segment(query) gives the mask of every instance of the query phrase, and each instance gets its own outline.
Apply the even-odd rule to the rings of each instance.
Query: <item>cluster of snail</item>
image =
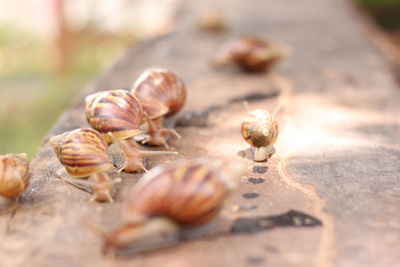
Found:
[[[64,167],[68,175],[77,178],[86,178],[90,177],[90,181],[74,181],[65,177],[69,182],[86,185],[91,185],[95,194],[92,200],[113,202],[112,195],[112,184],[119,181],[110,179],[106,172],[114,165],[119,168],[118,172],[122,171],[129,172],[136,172],[147,171],[143,159],[148,156],[177,154],[177,151],[151,151],[141,150],[135,139],[137,136],[142,144],[161,145],[168,147],[167,140],[168,135],[172,134],[179,138],[179,134],[175,130],[164,128],[163,121],[165,117],[173,115],[183,107],[186,97],[186,89],[181,79],[174,74],[164,69],[149,69],[144,72],[135,83],[131,91],[123,90],[112,90],[97,92],[86,97],[85,113],[86,118],[92,129],[86,128],[77,129],[51,138],[50,142],[59,160]],[[122,164],[116,155],[118,151],[122,156]],[[113,153],[109,153],[109,145],[114,146]]]
[[[118,172],[147,172],[134,187],[126,204],[124,225],[107,236],[104,248],[106,252],[110,251],[135,249],[145,249],[156,245],[161,239],[176,242],[183,227],[199,225],[209,221],[216,215],[235,184],[234,174],[225,175],[220,164],[208,159],[178,160],[158,166],[148,171],[143,157],[159,155],[177,155],[176,151],[156,151],[142,150],[139,145],[163,146],[169,150],[168,137],[182,138],[174,129],[164,128],[164,120],[177,114],[182,108],[186,99],[186,90],[183,81],[176,75],[167,70],[154,68],[145,71],[137,80],[130,91],[124,90],[111,90],[94,93],[85,98],[85,116],[91,128],[81,128],[51,137],[50,143],[58,159],[64,168],[57,172],[58,176],[70,183],[91,186],[94,194],[91,200],[101,202],[113,202],[113,185],[121,179],[111,179],[108,173],[116,166]],[[223,51],[218,53],[217,60],[218,65],[234,63],[247,70],[256,72],[265,71],[278,61],[282,55],[266,43],[255,38],[243,38],[223,46]],[[247,115],[242,124],[242,136],[252,146],[255,161],[265,161],[274,151],[273,145],[278,135],[278,123],[267,110],[254,110]],[[0,157],[0,208],[12,206],[28,185],[29,181],[27,154],[10,154]]]

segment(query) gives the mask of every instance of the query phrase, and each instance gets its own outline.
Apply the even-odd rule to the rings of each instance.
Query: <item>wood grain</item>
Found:
[[[234,225],[234,232],[189,240],[174,247],[136,255],[130,258],[106,259],[101,255],[102,238],[96,229],[108,231],[121,224],[122,203],[127,191],[140,179],[140,174],[120,174],[123,182],[118,185],[114,204],[88,203],[90,195],[57,179],[54,173],[61,167],[46,140],[32,164],[31,186],[21,200],[21,204],[16,213],[0,216],[0,267],[29,266],[33,267],[94,266],[363,266],[400,266],[398,249],[400,245],[400,149],[398,139],[400,132],[400,94],[387,62],[377,52],[363,34],[362,28],[345,3],[338,0],[271,0],[267,1],[207,0],[185,2],[184,10],[178,18],[176,30],[167,35],[144,43],[132,48],[109,70],[100,76],[84,90],[75,103],[62,116],[48,136],[86,126],[83,111],[83,97],[95,91],[129,87],[145,68],[153,66],[165,67],[181,75],[188,87],[188,101],[177,129],[183,140],[171,142],[183,158],[209,156],[244,164],[246,169],[239,186],[226,205],[217,221],[225,221]],[[245,75],[234,68],[216,72],[208,62],[223,40],[237,35],[254,35],[288,44],[293,54],[274,72],[267,75]],[[240,123],[246,112],[241,99],[248,99],[251,107],[272,110],[282,103],[284,110],[277,115],[282,131],[278,139],[277,152],[268,163],[255,163],[246,158],[247,145],[240,137]],[[229,29],[220,35],[197,30],[197,16],[211,6],[216,6],[226,15]],[[149,160],[150,166],[177,158],[169,156]],[[263,219],[263,224],[257,228],[251,219]]]

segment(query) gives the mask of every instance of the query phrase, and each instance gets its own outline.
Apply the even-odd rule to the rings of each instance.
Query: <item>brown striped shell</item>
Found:
[[[276,140],[279,130],[278,123],[274,118],[272,114],[265,110],[257,109],[249,112],[242,123],[241,130],[243,138],[252,146],[257,147],[262,147],[274,144]]]
[[[231,180],[222,174],[220,170],[209,161],[203,160],[183,160],[153,168],[150,172],[146,174],[135,188],[128,202],[127,212],[129,217],[133,218],[142,216],[147,217],[153,217],[155,216],[166,217],[181,225],[196,225],[201,224],[210,220],[217,214],[233,185]]]
[[[169,116],[177,113],[183,106],[186,100],[186,90],[183,81],[176,75],[165,69],[152,68],[143,72],[134,84],[131,92],[137,96],[145,111],[151,120],[152,119],[163,116]]]
[[[218,65],[223,65],[231,63],[235,63],[246,71],[253,72],[262,72],[267,70],[284,57],[283,50],[276,45],[273,45],[258,38],[254,37],[243,37],[232,41],[230,41],[223,45],[217,54],[216,63]]]
[[[95,93],[86,97],[85,101],[86,103],[85,111],[87,120],[91,126],[93,128],[101,133],[106,137],[106,141],[110,142],[111,140],[109,134],[110,133],[117,138],[122,139],[127,139],[141,133],[140,126],[143,121],[143,110],[136,97],[127,91],[125,90],[109,90],[111,91],[106,91]]]
[[[0,156],[0,195],[8,198],[17,197],[21,195],[26,189],[29,183],[29,163],[26,154],[22,153],[23,154],[9,154]]]
[[[76,178],[84,178],[90,176],[95,173],[106,171],[112,167],[112,164],[108,156],[108,146],[103,136],[95,130],[87,128],[80,128],[51,138],[50,142],[59,160],[66,170],[69,175]]]

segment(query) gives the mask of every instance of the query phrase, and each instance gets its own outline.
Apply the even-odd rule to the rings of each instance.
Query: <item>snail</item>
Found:
[[[244,70],[250,72],[263,72],[267,71],[278,62],[285,57],[287,53],[283,46],[264,41],[255,37],[242,37],[223,44],[217,53],[214,63],[216,67],[218,67],[230,64],[236,64]]]
[[[222,15],[218,10],[214,9],[209,9],[201,14],[198,21],[198,26],[201,30],[213,32],[221,32],[225,30],[226,30],[226,24],[224,19]]]
[[[131,92],[138,98],[146,114],[148,125],[148,137],[141,141],[143,144],[156,145],[163,145],[168,148],[165,136],[169,134],[172,134],[180,139],[180,135],[175,130],[164,128],[164,117],[172,116],[181,110],[186,100],[186,91],[184,83],[178,76],[167,70],[158,68],[152,68],[143,72],[136,81],[132,88]]]
[[[113,165],[108,156],[108,146],[103,136],[95,130],[88,128],[80,128],[73,131],[67,132],[63,134],[55,136],[50,139],[50,143],[60,162],[64,167],[67,173],[72,177],[76,179],[61,178],[73,184],[79,184],[91,186],[94,192],[94,194],[90,201],[104,202],[105,201],[114,202],[111,196],[112,186],[120,180],[118,179],[111,180],[106,172],[111,169]],[[84,179],[90,177],[91,181],[77,180],[82,178]],[[63,177],[64,176],[58,172],[59,177]]]
[[[141,127],[143,120],[143,110],[137,98],[132,94],[125,90],[110,90],[100,92],[87,96],[85,100],[86,104],[85,110],[87,120],[92,128],[103,134],[108,143],[116,142],[124,154],[124,161],[123,166],[119,169],[128,172],[137,172],[146,169],[143,163],[144,156],[177,154],[177,152],[171,151],[146,151],[140,150],[133,138],[142,132]]]
[[[180,235],[185,228],[202,225],[213,219],[219,212],[225,200],[236,184],[235,177],[239,174],[238,170],[228,176],[221,171],[221,166],[212,161],[205,159],[181,160],[156,167],[146,174],[133,189],[126,202],[125,215],[126,224],[107,235],[104,246],[104,253],[118,253],[135,252],[161,246],[161,243],[175,243],[180,240]]]
[[[29,184],[29,164],[26,153],[20,154],[8,154],[0,156],[0,210],[7,210],[17,206],[18,200],[17,198],[24,192]]]
[[[245,118],[242,123],[241,128],[242,135],[246,142],[250,144],[254,153],[254,161],[262,161],[266,160],[269,156],[275,152],[273,145],[276,141],[279,131],[278,123],[277,122],[272,114],[265,110],[259,109],[255,109],[257,110],[250,111]]]

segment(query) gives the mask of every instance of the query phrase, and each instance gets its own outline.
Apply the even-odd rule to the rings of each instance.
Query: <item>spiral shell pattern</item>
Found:
[[[106,91],[95,93],[86,97],[86,104],[85,111],[87,120],[91,126],[91,127],[105,135],[106,141],[110,141],[108,133],[112,133],[116,138],[125,139],[132,137],[141,133],[140,126],[143,121],[143,110],[136,97],[125,90],[109,90],[111,91]]]
[[[28,160],[26,154],[8,154],[6,155],[0,156],[0,195],[8,198],[17,197],[23,193],[26,189],[29,183],[29,165]]]
[[[130,216],[143,216],[148,217],[159,216],[166,217],[182,225],[197,225],[208,221],[214,217],[220,209],[229,192],[230,185],[228,177],[223,175],[212,165],[202,161],[187,161],[180,161],[152,169],[148,174],[144,176],[132,193],[128,203],[128,211]]]
[[[167,70],[154,68],[144,71],[135,83],[132,89],[132,93],[136,95],[142,104],[146,113],[151,119],[165,115],[166,116],[172,115],[178,112],[183,106],[186,100],[186,90],[183,81],[176,75]]]
[[[112,167],[112,164],[108,156],[108,146],[102,135],[93,129],[85,128],[81,128],[51,138],[50,142],[59,160],[70,176],[78,178],[84,178],[98,172],[102,172],[106,171]]]
[[[252,146],[259,147],[271,145],[275,143],[279,130],[278,124],[275,120],[273,116],[269,112],[265,110],[257,109],[249,112],[242,123],[241,130],[243,138]]]

